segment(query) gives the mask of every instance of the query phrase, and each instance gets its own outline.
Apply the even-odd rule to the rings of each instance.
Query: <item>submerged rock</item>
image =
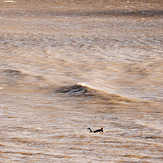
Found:
[[[56,92],[61,93],[72,93],[79,94],[86,93],[87,92],[87,88],[84,86],[77,84],[76,85],[66,86],[63,87],[57,90]]]
[[[12,69],[6,69],[8,70],[4,70],[4,72],[5,74],[14,76],[21,75],[23,73],[21,71]]]

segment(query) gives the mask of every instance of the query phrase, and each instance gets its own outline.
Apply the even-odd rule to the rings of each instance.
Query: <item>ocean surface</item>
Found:
[[[96,1],[84,0],[79,1],[71,0],[35,0],[31,1],[19,0],[8,1],[0,0],[0,162],[5,163],[27,162],[34,163],[56,162],[69,163],[94,163],[98,162],[119,163],[159,163],[163,162],[163,48],[163,11],[161,7],[163,4],[162,0],[139,0],[135,1],[127,0],[119,0],[115,1],[111,0],[94,0]],[[89,127],[93,130],[104,128],[104,132],[98,133],[90,133],[88,129]]]

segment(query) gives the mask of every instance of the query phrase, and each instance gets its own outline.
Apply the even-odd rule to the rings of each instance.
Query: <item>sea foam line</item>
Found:
[[[4,3],[15,3],[15,1],[11,0],[5,0]]]
[[[100,88],[89,85],[85,83],[77,83],[77,85],[79,85],[87,87],[91,89],[94,89],[95,90],[104,92],[108,94],[111,93],[112,93],[114,92],[110,90],[110,92],[108,88],[108,91]]]
[[[76,83],[79,85],[87,87],[91,89],[93,89],[97,91],[103,92],[107,94],[120,96],[128,99],[131,99],[134,101],[134,99],[137,100],[135,101],[139,100],[140,102],[140,99],[137,99],[135,98],[133,99],[133,98],[120,94],[116,94],[118,93],[114,92],[114,90],[106,88],[107,89],[103,89],[89,85],[85,83]]]

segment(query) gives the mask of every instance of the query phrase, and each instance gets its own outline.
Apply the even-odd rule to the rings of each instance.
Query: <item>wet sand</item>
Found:
[[[0,57],[1,57],[0,68],[0,162],[102,162],[156,162],[161,163],[163,159],[162,155],[163,149],[163,120],[162,101],[163,93],[162,80],[163,82],[162,41],[162,19],[163,13],[161,7],[162,1],[147,1],[143,0],[135,1],[93,1],[70,1],[28,1],[19,0],[15,1],[0,1]],[[104,127],[104,133],[89,133],[88,127],[94,130]]]

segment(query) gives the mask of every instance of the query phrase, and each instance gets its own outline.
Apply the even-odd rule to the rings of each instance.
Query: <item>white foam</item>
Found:
[[[89,85],[85,83],[76,83],[79,85],[91,88],[96,90],[100,90],[99,89],[93,86]]]
[[[15,3],[17,1],[9,0],[5,0],[4,3]]]
[[[95,90],[104,92],[108,93],[111,92],[110,89],[105,90],[100,88],[89,85],[85,83],[76,83],[79,85],[87,87]]]
[[[129,97],[122,94],[117,94],[117,92],[112,89],[109,89],[109,88],[99,88],[99,87],[95,87],[87,84],[85,83],[77,83],[78,85],[84,86],[101,92],[103,92],[108,94],[115,94],[115,95],[123,96],[124,97],[132,99],[132,98]],[[138,100],[138,99],[135,98],[134,99]],[[140,100],[140,99],[139,100]]]

